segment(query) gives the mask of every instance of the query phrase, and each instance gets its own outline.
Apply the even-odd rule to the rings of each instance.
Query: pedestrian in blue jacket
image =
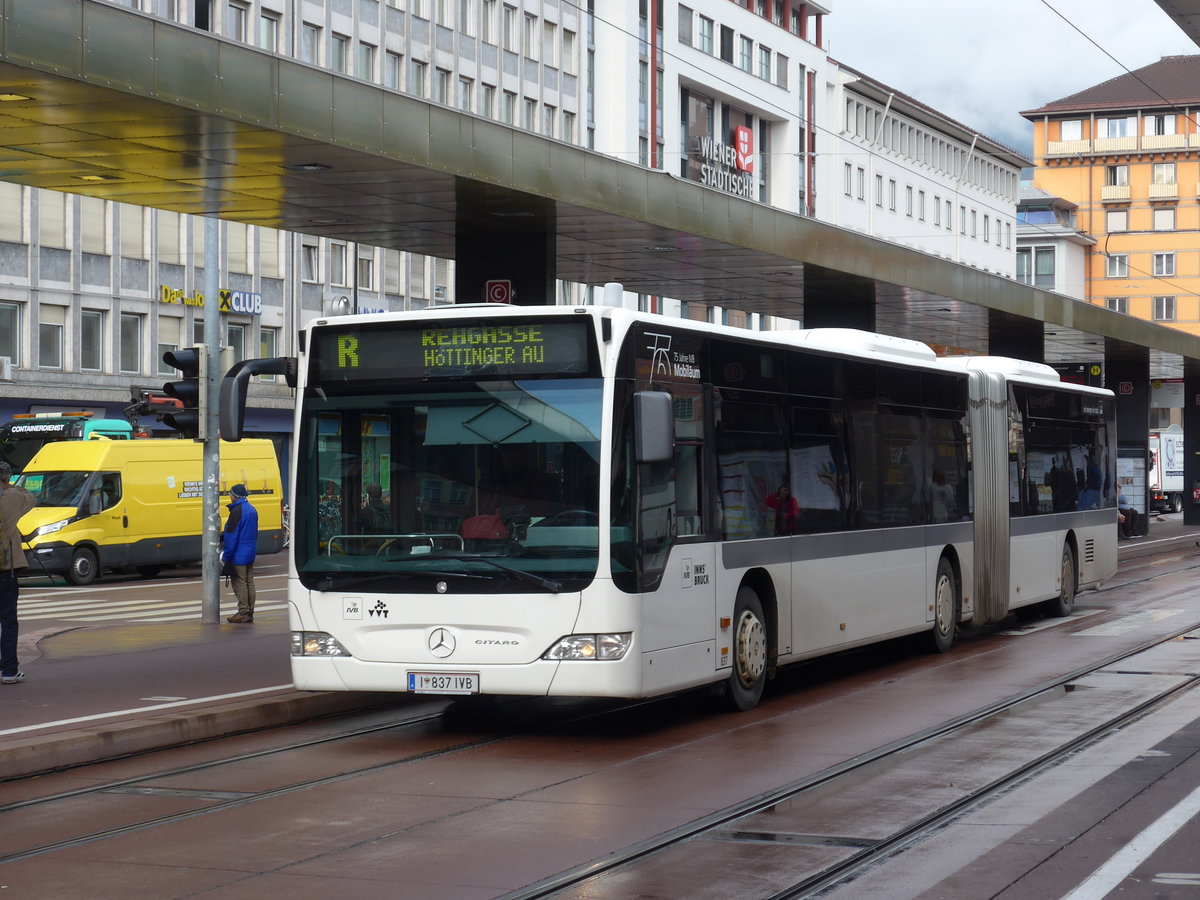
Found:
[[[240,483],[232,486],[229,492],[232,499],[227,506],[229,514],[222,536],[222,561],[232,566],[231,582],[238,604],[238,611],[226,620],[231,623],[252,623],[256,596],[253,572],[253,566],[256,556],[258,529],[258,513],[248,499],[248,491],[245,485]]]

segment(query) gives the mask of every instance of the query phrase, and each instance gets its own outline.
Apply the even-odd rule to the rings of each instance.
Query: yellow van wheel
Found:
[[[85,547],[76,548],[66,575],[67,580],[71,585],[81,586],[93,583],[99,575],[98,557],[92,549]]]

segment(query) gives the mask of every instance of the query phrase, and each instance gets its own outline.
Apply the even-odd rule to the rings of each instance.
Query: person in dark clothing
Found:
[[[1122,489],[1118,495],[1118,520],[1120,527],[1121,537],[1125,539],[1136,537],[1138,533],[1137,528],[1139,514]]]
[[[17,652],[18,636],[18,572],[26,568],[27,563],[21,547],[21,539],[18,523],[22,516],[36,505],[36,498],[26,490],[9,484],[12,469],[6,461],[0,461],[0,681],[6,685],[19,684],[25,680],[25,674],[20,670]]]
[[[256,594],[254,582],[253,565],[256,557],[258,530],[258,513],[248,499],[248,490],[244,484],[235,484],[230,490],[231,502],[227,505],[229,516],[222,534],[222,561],[232,565],[231,585],[238,604],[238,612],[226,619],[231,623],[248,623],[253,621]]]

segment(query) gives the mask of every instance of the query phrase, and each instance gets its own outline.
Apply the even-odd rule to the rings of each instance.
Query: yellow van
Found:
[[[103,571],[135,571],[145,577],[155,577],[164,566],[198,562],[202,555],[202,445],[187,439],[137,439],[120,441],[95,440],[47,443],[30,461],[16,482],[37,497],[38,505],[21,518],[19,525],[29,566],[26,574],[63,574],[72,585],[91,584]],[[259,515],[258,554],[276,553],[283,548],[281,476],[273,445],[266,439],[220,444],[221,518],[227,516],[225,494],[232,485],[243,482]]]

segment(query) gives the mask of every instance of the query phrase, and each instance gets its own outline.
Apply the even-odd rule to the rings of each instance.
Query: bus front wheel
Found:
[[[95,552],[85,547],[80,547],[74,552],[66,577],[69,583],[76,586],[82,586],[94,583],[99,573],[98,559]]]
[[[1070,615],[1073,611],[1076,594],[1076,570],[1074,552],[1070,544],[1066,543],[1063,548],[1060,575],[1060,592],[1058,597],[1050,599],[1043,604],[1044,615],[1054,617],[1065,617]]]
[[[748,587],[741,587],[737,593],[733,622],[733,650],[732,671],[727,682],[726,690],[729,702],[736,710],[745,711],[752,709],[758,704],[764,689],[768,664],[768,633],[762,606],[756,592]]]
[[[956,635],[959,613],[959,596],[957,580],[953,567],[949,560],[942,556],[939,562],[933,591],[934,623],[929,635],[929,646],[932,651],[940,653],[948,652],[953,646]]]

